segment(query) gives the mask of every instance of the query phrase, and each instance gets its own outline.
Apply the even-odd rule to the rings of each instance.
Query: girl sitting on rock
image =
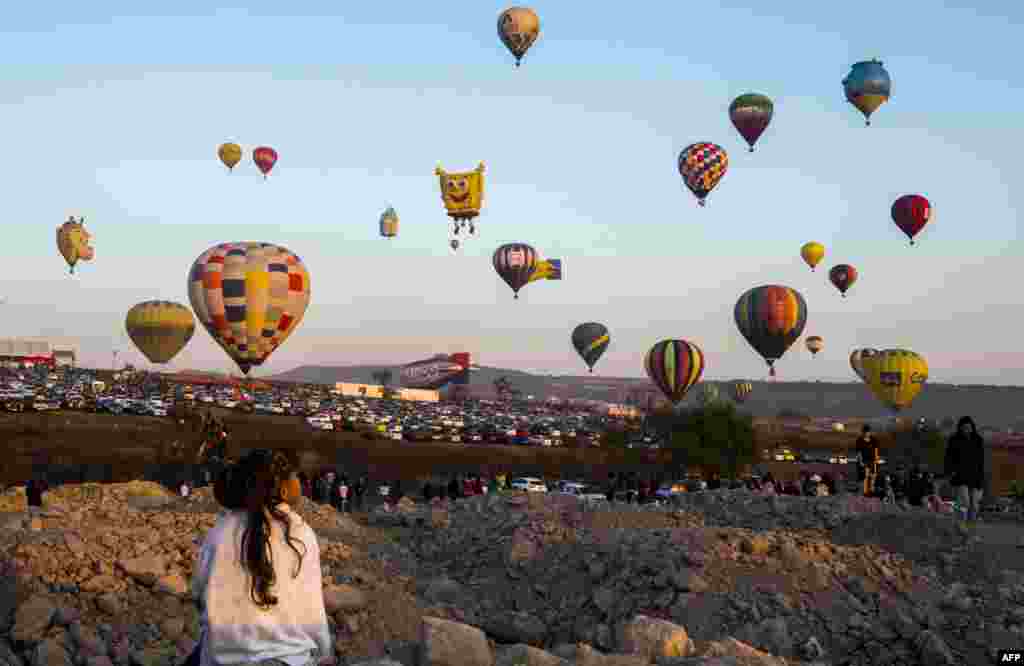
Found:
[[[198,666],[221,666],[239,664],[260,664],[264,666],[315,666],[322,656],[333,654],[322,590],[320,553],[315,533],[287,504],[302,495],[292,463],[281,453],[257,449],[221,475],[214,487],[216,498],[225,508],[202,544],[192,581],[192,595],[200,606],[201,637],[195,652],[186,663]]]

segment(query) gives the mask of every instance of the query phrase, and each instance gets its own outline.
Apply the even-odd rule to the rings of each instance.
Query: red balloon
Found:
[[[253,161],[264,175],[265,178],[273,168],[278,158],[278,154],[273,148],[267,147],[256,147],[253,152]]]
[[[840,264],[833,267],[829,274],[829,278],[832,283],[841,293],[845,297],[847,290],[856,282],[858,275],[856,270],[853,266],[846,264]]]
[[[922,195],[903,195],[892,204],[891,215],[894,222],[910,239],[910,245],[914,244],[914,238],[933,217],[933,209],[928,199]]]

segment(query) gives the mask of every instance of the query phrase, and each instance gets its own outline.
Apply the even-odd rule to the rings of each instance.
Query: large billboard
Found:
[[[471,361],[471,354],[463,352],[449,355],[443,354],[436,355],[430,358],[408,364],[402,367],[400,373],[401,382],[404,387],[437,390],[450,383],[462,385],[468,384]]]

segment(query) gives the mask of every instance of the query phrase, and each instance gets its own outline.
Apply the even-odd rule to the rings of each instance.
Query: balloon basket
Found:
[[[698,204],[700,207],[704,207],[706,206],[706,202],[703,200],[698,200]]]
[[[748,151],[749,153],[753,153],[755,152],[754,147],[750,147]]]

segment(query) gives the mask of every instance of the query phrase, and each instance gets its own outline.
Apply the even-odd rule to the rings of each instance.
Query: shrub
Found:
[[[669,446],[673,460],[672,464],[677,473],[689,465],[698,466],[708,471],[722,471],[732,477],[737,477],[741,469],[757,462],[757,443],[752,417],[748,414],[738,412],[733,404],[728,402],[719,402],[709,406],[679,413],[674,421]]]

